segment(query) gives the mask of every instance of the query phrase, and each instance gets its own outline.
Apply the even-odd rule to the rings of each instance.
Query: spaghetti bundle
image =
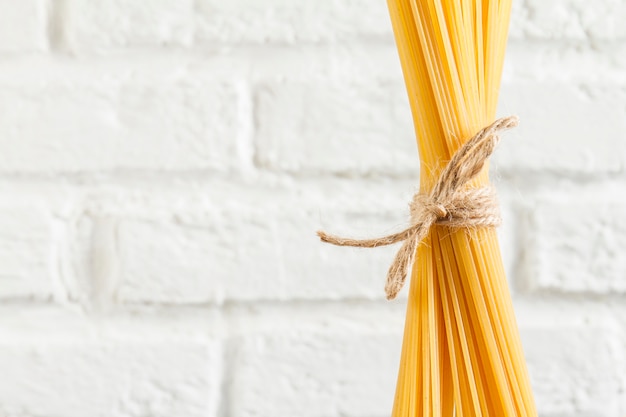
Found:
[[[510,295],[505,277],[496,234],[494,228],[473,228],[458,230],[435,224],[418,247],[412,270],[400,367],[392,416],[396,417],[415,416],[459,417],[490,416],[494,417],[537,416]],[[429,194],[446,163],[469,138],[494,121],[509,24],[511,0],[387,0],[414,121],[421,163],[420,192]],[[489,184],[486,166],[467,186],[477,188]]]
[[[323,241],[345,246],[372,247],[403,242],[389,273],[386,289],[388,298],[394,298],[404,282],[409,262],[413,262],[400,367],[392,417],[492,417],[537,416],[523,353],[494,228],[500,222],[496,204],[488,182],[488,159],[497,141],[499,131],[517,125],[517,117],[502,118],[494,122],[509,23],[511,0],[387,0],[412,111],[421,163],[420,190],[411,205],[412,225],[403,231],[377,239],[357,240],[318,233]]]

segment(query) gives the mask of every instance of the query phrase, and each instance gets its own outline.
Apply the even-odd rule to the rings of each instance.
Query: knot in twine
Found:
[[[516,115],[499,119],[479,132],[462,146],[458,150],[442,171],[430,193],[426,194],[415,193],[410,206],[411,225],[403,231],[374,239],[352,239],[331,235],[321,231],[316,232],[322,241],[336,245],[369,248],[389,245],[399,242],[403,242],[388,271],[385,289],[388,300],[394,299],[403,286],[418,245],[427,235],[433,225],[443,225],[454,229],[484,227],[496,227],[500,225],[501,219],[495,191],[491,186],[467,189],[463,187],[480,172],[499,141],[499,132],[518,126],[519,120]]]

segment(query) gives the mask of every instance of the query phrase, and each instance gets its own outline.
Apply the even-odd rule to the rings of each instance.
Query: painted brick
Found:
[[[80,2],[68,4],[65,23],[70,45],[77,50],[88,52],[111,48],[138,47],[187,47],[195,43],[243,43],[247,44],[309,42],[343,42],[362,39],[391,41],[393,37],[386,4],[375,0],[337,2],[330,0],[323,0],[312,5],[305,2],[290,2],[286,0],[273,0],[256,5],[244,0],[220,2],[214,0],[184,1],[173,4],[162,0],[146,3],[136,0],[119,0],[114,2],[100,3]],[[548,2],[537,0],[515,1],[511,22],[511,38],[515,40],[551,40],[558,39],[579,41],[590,40],[621,39],[626,34],[621,23],[626,13],[626,7],[619,2],[607,0],[597,1],[591,10],[582,0],[560,0]],[[18,17],[24,18],[29,16],[22,12]]]
[[[260,166],[275,170],[306,173],[326,172],[347,175],[385,174],[390,175],[415,175],[418,165],[418,160],[409,108],[402,85],[381,83],[373,85],[340,85],[323,88],[317,83],[285,83],[260,87],[256,96],[257,138],[257,161]],[[507,84],[503,87],[499,114],[519,114],[522,125],[507,135],[508,139],[497,151],[493,159],[502,172],[513,175],[519,172],[594,173],[621,172],[625,164],[626,149],[619,140],[626,126],[622,104],[626,98],[626,90],[614,85],[581,85],[561,84],[548,81]]]
[[[547,81],[540,83],[526,83],[503,86],[500,107],[500,114],[518,114],[522,120],[520,126],[506,135],[507,139],[494,155],[494,162],[502,172],[506,172],[510,174],[535,172],[542,173],[576,174],[611,173],[622,172],[626,163],[626,142],[622,140],[626,126],[626,121],[623,103],[626,98],[626,89],[613,85],[581,85],[563,84]]]
[[[258,3],[241,0],[223,2],[216,0],[199,0],[198,5],[197,36],[200,41],[209,42],[219,41],[226,43],[240,42],[245,43],[259,43],[274,42],[279,43],[333,41],[343,41],[353,39],[393,39],[386,3],[374,0],[352,0],[339,2],[331,0],[322,0],[314,3],[283,0],[274,0]]]
[[[297,172],[329,172],[347,174],[395,173],[416,174],[419,163],[407,98],[402,83],[353,84],[286,83],[259,87],[256,93],[257,147],[257,161],[262,167]]]
[[[25,53],[40,52],[46,50],[46,8],[44,0],[29,0],[16,2],[9,0],[0,0],[0,8],[3,12],[0,15],[0,53]]]
[[[193,0],[186,0],[171,2],[164,0],[157,0],[146,2],[139,0],[117,0],[109,2],[72,2],[68,4],[64,25],[70,48],[87,53],[117,47],[150,47],[183,46],[189,45],[192,41],[194,28],[193,21],[194,17]]]
[[[12,345],[5,342],[0,347],[0,365],[3,370],[3,377],[0,383],[0,415],[83,416],[111,416],[142,415],[165,416],[177,415],[211,417],[214,413],[219,387],[216,383],[214,374],[218,368],[215,347],[194,342],[136,343],[77,342],[42,345],[38,343],[29,345],[19,344]]]
[[[626,272],[621,250],[626,243],[626,222],[616,213],[622,213],[626,208],[619,199],[604,199],[598,194],[598,200],[593,201],[593,194],[581,194],[575,204],[557,199],[542,199],[526,208],[529,226],[523,246],[527,248],[527,264],[525,282],[529,288],[538,291],[553,291],[571,293],[588,293],[605,294],[626,292],[626,284],[623,278]]]
[[[56,266],[55,249],[59,243],[55,235],[56,228],[51,216],[45,210],[31,207],[5,206],[6,200],[0,208],[0,299],[5,298],[37,299],[41,300],[50,298],[54,291],[54,271]]]
[[[581,86],[594,86],[605,89],[609,86],[614,84],[616,89],[625,84],[624,70],[626,66],[626,46],[621,42],[607,42],[591,45],[581,45],[574,43],[550,42],[511,42],[508,47],[501,91],[503,100],[508,96],[508,90],[519,88],[513,84],[517,82],[531,82],[535,81],[540,83],[577,88]]]
[[[357,234],[383,233],[402,223],[404,200],[398,203],[399,210],[397,216],[388,210],[387,204],[373,202],[377,197],[395,201],[402,192],[390,192],[385,185],[362,190],[349,183],[328,184],[326,188],[313,186],[305,197],[280,188],[256,189],[232,187],[223,193],[218,184],[207,190],[207,198],[218,205],[184,211],[179,209],[157,219],[121,218],[117,227],[120,283],[117,295],[122,302],[199,302],[229,300],[280,299],[336,299],[358,297],[382,299],[385,272],[393,256],[393,248],[381,248],[371,251],[336,247],[321,243],[314,233],[322,226],[342,225]],[[182,205],[193,196],[181,196],[178,200]],[[150,212],[151,208],[143,207],[143,211]],[[271,199],[258,196],[272,195]],[[374,190],[370,196],[365,192]]]
[[[621,1],[603,0],[595,2],[593,7],[589,7],[589,3],[582,0],[557,0],[553,1],[531,0],[513,1],[514,8],[511,21],[511,37],[519,39],[542,39],[595,40],[622,39],[626,33],[626,29],[622,23],[626,15],[626,5]]]
[[[320,229],[348,236],[375,236],[398,230],[408,223],[408,203],[416,184],[411,181],[390,179],[371,180],[311,180],[290,184],[270,185],[266,179],[255,178],[256,186],[235,181],[215,181],[204,183],[200,188],[180,186],[161,188],[118,190],[111,194],[107,193],[87,204],[98,227],[90,232],[91,219],[82,233],[93,233],[93,237],[85,236],[80,238],[93,248],[79,258],[86,260],[76,274],[90,276],[88,289],[99,297],[114,298],[123,303],[198,303],[228,300],[286,300],[294,299],[321,300],[355,298],[382,299],[384,277],[397,247],[379,248],[372,250],[336,247],[320,243],[314,232]],[[509,208],[511,196],[502,193],[506,222],[501,235],[507,273],[511,274],[516,266],[515,219]],[[249,279],[254,276],[265,277],[261,280]]]
[[[33,172],[37,173],[145,169],[180,170],[203,169],[228,169],[235,155],[237,98],[233,88],[226,85],[198,85],[191,82],[181,80],[177,82],[165,81],[159,85],[137,82],[93,82],[89,83],[51,82],[44,85],[35,84],[1,89],[0,100],[0,145],[5,151],[0,166],[0,172]]]
[[[340,2],[325,0],[313,4],[280,0],[256,4],[241,0],[222,2],[212,0],[184,1],[174,4],[161,0],[152,2],[148,5],[138,0],[119,0],[114,2],[100,3],[79,2],[70,4],[67,19],[67,28],[70,47],[85,53],[113,48],[138,47],[188,47],[194,42],[202,44],[228,43],[288,43],[296,41],[315,42],[341,39],[374,38],[392,39],[391,27],[385,3],[371,0]]]
[[[621,388],[620,378],[624,372],[624,363],[614,330],[605,327],[560,326],[540,328],[522,328],[521,333],[531,380],[539,415],[556,416],[616,416],[618,411]]]
[[[296,415],[306,417],[321,416],[387,416],[392,406],[401,343],[396,335],[372,335],[320,333],[305,333],[295,330],[289,334],[250,337],[237,341],[232,354],[233,377],[229,385],[233,397],[228,399],[229,408],[233,415],[243,416],[277,416]]]

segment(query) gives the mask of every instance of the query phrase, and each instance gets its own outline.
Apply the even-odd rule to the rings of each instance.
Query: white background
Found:
[[[384,0],[0,0],[0,416],[39,417],[141,416],[270,417],[388,417],[393,398],[403,326],[406,290],[397,302],[385,302],[382,282],[395,248],[364,250],[330,247],[318,243],[313,232],[319,228],[365,237],[398,229],[406,221],[408,200],[418,183],[418,161],[406,95]],[[492,177],[499,190],[504,213],[501,241],[538,408],[542,417],[623,417],[626,413],[626,279],[626,175],[626,2],[617,0],[515,0],[499,115],[519,114],[523,125],[504,139],[492,163]]]

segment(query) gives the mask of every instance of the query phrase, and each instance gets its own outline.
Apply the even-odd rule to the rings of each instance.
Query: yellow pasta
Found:
[[[418,248],[412,272],[401,361],[392,416],[397,417],[415,416],[458,417],[488,417],[537,416],[512,305],[503,268],[496,234],[493,229],[481,229],[453,231],[442,226],[435,226]],[[421,162],[420,191],[429,192],[441,169],[461,145],[478,131],[494,121],[510,16],[511,0],[387,0],[412,111]],[[488,184],[488,166],[469,185],[476,187]]]

